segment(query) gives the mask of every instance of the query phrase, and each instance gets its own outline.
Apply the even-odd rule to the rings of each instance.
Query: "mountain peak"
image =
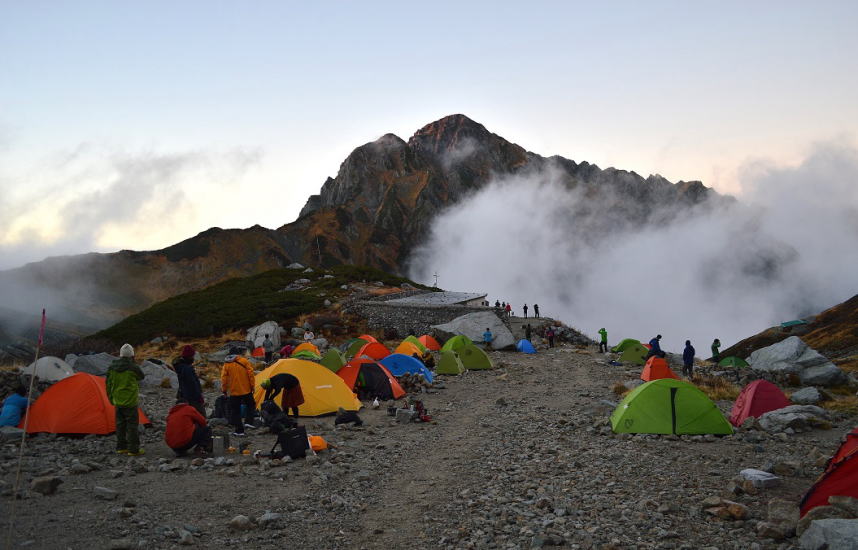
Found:
[[[480,142],[485,142],[496,136],[490,132],[482,125],[462,114],[452,114],[426,125],[415,133],[409,141],[409,145],[429,150],[436,154],[456,147],[464,141],[473,140]]]

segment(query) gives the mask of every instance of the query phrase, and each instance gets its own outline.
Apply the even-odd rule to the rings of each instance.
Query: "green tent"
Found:
[[[674,379],[666,378],[651,381],[638,386],[623,399],[611,415],[611,423],[614,433],[692,434],[733,434],[732,428],[718,408],[699,388],[687,382]]]
[[[369,342],[365,340],[359,338],[355,338],[349,342],[349,344],[344,354],[346,358],[352,358],[359,352],[361,348]]]
[[[643,365],[646,363],[646,357],[649,351],[646,347],[639,343],[635,344],[629,344],[622,353],[619,358],[619,362]]]
[[[410,335],[404,339],[403,342],[409,342],[413,344],[424,354],[427,350],[424,344],[420,342],[418,338],[412,335]]]
[[[623,339],[615,346],[610,351],[617,353],[625,351],[626,349],[635,345],[641,345],[641,341],[634,339]]]
[[[738,357],[734,356],[729,356],[719,361],[718,365],[724,367],[746,367],[750,365],[744,360]]]
[[[474,344],[467,336],[461,335],[456,335],[451,338],[445,342],[440,351],[458,351],[459,348],[465,345]]]
[[[346,364],[347,362],[342,353],[338,349],[330,348],[321,359],[320,363],[331,371],[336,372]]]
[[[304,350],[297,353],[293,353],[289,358],[300,359],[319,361],[322,357],[312,351],[308,350]]]
[[[458,375],[463,373],[465,369],[457,353],[453,351],[442,351],[440,359],[435,370],[435,374],[441,374]]]
[[[475,370],[492,369],[493,365],[490,359],[484,351],[471,343],[459,347],[456,351],[465,369],[470,370]]]

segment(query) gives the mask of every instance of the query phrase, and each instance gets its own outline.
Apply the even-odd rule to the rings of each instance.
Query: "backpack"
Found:
[[[230,419],[230,409],[228,397],[224,395],[220,395],[215,401],[213,410],[209,417],[210,418],[217,418]]]
[[[302,458],[306,457],[306,452],[309,447],[309,443],[306,429],[302,426],[299,426],[282,432],[277,435],[277,440],[272,448],[271,452],[272,456],[288,456],[292,459]],[[279,444],[280,452],[275,454],[275,450]]]

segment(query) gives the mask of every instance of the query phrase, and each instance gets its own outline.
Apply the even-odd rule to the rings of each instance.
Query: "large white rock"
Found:
[[[178,388],[178,379],[176,373],[171,369],[161,364],[146,360],[140,366],[145,376],[145,378],[139,383],[144,386],[160,386],[165,378],[169,380],[172,388]]]
[[[822,550],[826,549],[853,550],[858,550],[858,519],[821,519],[813,521],[808,529],[804,532],[799,540],[800,547],[804,550]]]
[[[760,416],[758,420],[761,427],[766,431],[772,433],[781,432],[789,428],[798,431],[806,430],[829,420],[829,415],[825,410],[819,407],[811,405],[793,405],[767,412]]]
[[[35,362],[21,369],[22,374],[34,375],[41,379],[54,382],[61,380],[74,374],[72,367],[64,360],[53,356],[46,356],[40,358]]]
[[[828,386],[844,384],[848,381],[846,374],[826,358],[808,346],[798,336],[791,336],[777,343],[753,352],[747,360],[753,370],[784,373],[798,375],[803,385],[817,385]]]
[[[279,325],[273,321],[267,321],[249,329],[247,335],[247,341],[253,342],[255,347],[261,347],[267,333],[274,344],[274,351],[279,350],[281,346],[281,340],[280,336],[281,330]]]
[[[73,365],[74,371],[92,374],[98,376],[102,376],[106,375],[108,369],[112,362],[118,359],[118,358],[107,353],[103,352],[98,354],[88,355],[81,355],[76,358]]]
[[[813,405],[821,401],[822,397],[819,391],[814,387],[805,387],[793,393],[790,397],[790,399],[793,403],[803,405]]]
[[[444,324],[431,326],[443,337],[448,338],[458,334],[466,336],[476,343],[482,342],[485,329],[489,328],[493,335],[492,349],[496,350],[515,347],[516,341],[512,333],[494,313],[490,311],[476,312],[464,315]]]

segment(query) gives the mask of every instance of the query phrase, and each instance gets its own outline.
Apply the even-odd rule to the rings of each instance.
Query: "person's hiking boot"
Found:
[[[128,456],[141,456],[145,454],[145,449],[141,448],[139,450],[135,452],[129,451],[127,453]]]
[[[245,428],[254,429],[256,428],[256,426],[252,424],[248,424],[246,423],[244,424]]]
[[[126,455],[129,453],[128,449],[119,449],[115,451],[117,452],[115,453],[122,455]]]
[[[232,432],[231,436],[242,437],[246,436],[246,433],[244,432]]]

